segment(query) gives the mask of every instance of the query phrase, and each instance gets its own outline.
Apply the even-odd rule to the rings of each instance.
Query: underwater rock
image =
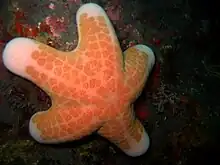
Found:
[[[13,111],[10,107],[9,104],[5,98],[0,94],[0,124],[1,122],[7,124],[12,125],[15,119],[14,114],[13,116]]]

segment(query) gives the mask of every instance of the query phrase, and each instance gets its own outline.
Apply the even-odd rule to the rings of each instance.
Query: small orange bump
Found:
[[[95,81],[96,87],[100,87],[102,82],[101,80],[97,79],[96,78],[96,83]]]
[[[69,123],[68,121],[68,127],[72,130],[70,131],[75,131],[75,127],[77,123],[76,120],[73,119],[73,121],[72,119]]]
[[[107,43],[106,41],[101,41],[103,40],[99,41],[100,48],[106,48],[104,47],[108,44]]]
[[[63,65],[63,62],[61,60],[57,59],[54,61],[55,66],[56,66],[59,65],[57,66]]]
[[[64,83],[60,82],[58,86],[59,88],[64,90],[66,87],[66,85]]]
[[[108,28],[107,27],[99,29],[106,34],[109,34],[110,33]]]
[[[95,27],[95,23],[93,22],[91,22],[87,20],[86,24],[83,26],[87,27],[91,27],[90,28],[87,28],[87,29],[88,33],[92,28],[94,25]]]
[[[106,21],[104,17],[102,16],[98,16],[97,19],[99,23],[106,23]]]
[[[113,67],[113,62],[109,60],[105,60],[105,65],[111,68]]]
[[[46,116],[42,116],[41,117],[46,119],[44,120],[41,119],[40,121],[45,128],[47,128],[51,127],[51,123],[50,120],[47,120],[49,119],[44,117]]]
[[[54,86],[53,85],[57,84],[57,79],[53,78],[50,78],[49,81],[50,86]]]
[[[74,82],[74,84],[79,85],[80,83],[80,79],[78,78],[76,78]]]
[[[62,126],[63,131],[67,132],[69,135],[68,130],[69,127],[67,123],[69,122],[66,122],[63,126],[63,128]],[[64,120],[65,120],[65,119],[64,118]]]
[[[92,121],[93,117],[91,111],[90,113],[88,112],[86,113],[84,113],[83,116],[85,120],[86,123],[88,124]]]
[[[69,114],[63,114],[63,117],[65,122],[69,122],[72,118]]]
[[[47,128],[45,132],[47,136],[52,137],[53,131],[51,128]]]
[[[96,51],[94,55],[94,58],[98,59],[101,58],[101,52],[100,51]]]
[[[119,146],[125,150],[131,149],[130,148],[130,146],[127,140],[125,140],[121,142],[120,141]]]
[[[96,79],[92,79],[89,81],[90,87],[91,88],[95,88],[96,86]]]
[[[113,71],[108,69],[109,70],[105,69],[107,70],[103,71],[104,75],[103,74],[103,79],[107,81],[113,76]]]
[[[43,81],[47,81],[48,77],[46,74],[42,73],[40,75],[40,79]]]
[[[56,76],[61,76],[62,72],[62,68],[60,67],[55,67],[53,71]]]
[[[31,53],[31,57],[35,60],[37,60],[39,58],[39,54],[40,54],[38,50],[36,50]]]
[[[57,122],[57,123],[61,124],[65,122],[62,117],[62,114],[57,114],[55,117],[55,118]]]
[[[71,77],[69,72],[65,73],[64,72],[62,76],[64,80],[70,80]]]
[[[89,45],[89,49],[92,50],[96,50],[100,47],[99,46],[97,42],[91,42]]]
[[[52,70],[53,69],[53,65],[52,62],[49,62],[47,61],[44,67],[45,67],[46,70]]]
[[[74,109],[71,114],[73,118],[77,118],[81,115],[81,111],[77,109]]]
[[[59,131],[59,127],[55,126],[54,128],[53,126],[54,137]]]
[[[98,35],[98,39],[102,41],[106,41],[104,42],[108,41],[105,39],[107,35],[106,34],[102,32],[103,33],[99,33]]]
[[[60,88],[56,85],[55,84],[52,88],[52,90],[54,93],[59,94],[61,92]]]
[[[112,42],[112,38],[108,35],[105,34],[105,36],[104,40],[109,43],[107,44],[109,45],[113,45],[111,44]],[[114,49],[110,49],[110,51],[114,51]]]
[[[86,96],[86,91],[82,89],[78,91],[78,96],[81,97]]]
[[[82,70],[83,68],[83,64],[77,64],[76,67],[77,69]]]
[[[67,132],[63,131],[62,128],[62,126],[59,132],[59,138],[65,137],[67,134]]]
[[[44,131],[42,130],[47,127],[43,126],[45,125],[40,122],[36,122],[38,123],[35,123],[37,128],[39,128],[37,129]]]
[[[72,78],[76,78],[78,76],[78,72],[80,71],[75,70],[71,70],[71,72]]]
[[[76,92],[76,88],[68,88],[68,89],[71,93],[75,93]]]
[[[96,72],[93,68],[92,70],[91,63],[87,63],[84,67],[84,72],[87,76],[91,76],[95,75]]]
[[[116,54],[112,53],[110,53],[109,56],[109,60],[113,62],[112,63],[116,61],[118,61],[117,56]],[[116,67],[116,65],[113,65],[113,67]]]
[[[46,58],[47,62],[52,62],[56,59],[55,58],[53,55],[49,54],[47,54]]]
[[[89,88],[89,84],[90,83],[86,82],[83,84],[83,88],[88,89]]]
[[[39,73],[37,72],[33,66],[27,66],[26,69],[27,75],[28,73],[31,77],[36,78],[38,77]]]
[[[56,114],[54,114],[54,120],[57,122],[55,123],[59,123],[59,119],[58,118],[60,117],[58,113]]]
[[[81,78],[81,82],[83,83],[87,80],[87,76],[82,74],[80,78]]]
[[[96,25],[92,25],[93,27],[89,30],[89,34],[96,34],[100,32],[101,31],[101,27],[100,27]]]
[[[42,59],[37,59],[37,61],[38,65],[42,66],[45,65],[46,61],[45,59],[41,58]]]
[[[69,91],[65,90],[63,90],[62,94],[63,96],[69,98],[67,97],[71,97],[71,93]]]
[[[108,81],[107,85],[109,89],[113,92],[115,92],[116,88],[116,80],[112,78],[112,79]]]
[[[30,75],[31,75],[35,72],[36,72],[34,68],[35,67],[29,66],[26,67],[26,72]]]
[[[95,22],[95,18],[94,17],[90,17],[86,20],[90,22]]]
[[[112,54],[114,55],[115,54],[114,51],[114,46],[111,44],[107,44],[106,47],[107,51],[108,51]]]
[[[80,117],[77,121],[77,122],[79,129],[82,129],[86,123],[85,119],[83,118],[85,117]]]
[[[68,134],[73,134],[75,132],[73,131],[77,131],[73,129],[74,127],[73,128],[69,127],[67,129]]]
[[[102,59],[109,58],[109,52],[103,49],[99,51],[103,52],[102,53],[102,58],[104,58]]]
[[[91,53],[92,55],[93,53],[93,51],[86,51],[85,54],[85,56],[92,57]]]
[[[108,108],[107,112],[108,110],[108,116],[111,117],[109,118],[116,117],[118,110],[118,108],[112,107]],[[118,127],[121,125],[117,125]],[[117,129],[116,127],[115,129]]]
[[[49,121],[48,124],[49,127],[54,127],[58,122],[56,120],[55,116],[52,117],[47,120]]]
[[[106,26],[106,23],[100,22],[99,21],[98,26],[99,26],[103,28],[107,27]]]
[[[101,86],[102,87],[98,88],[96,92],[97,92],[97,95],[98,93],[101,97],[105,97],[109,94],[108,93],[107,89]]]
[[[87,41],[96,41],[97,39],[96,35],[92,34],[93,35],[88,35],[87,37]]]
[[[88,15],[87,13],[83,13],[80,15],[80,19],[85,20],[87,19]]]
[[[68,72],[72,69],[71,68],[68,64],[64,64],[63,69],[64,72]]]

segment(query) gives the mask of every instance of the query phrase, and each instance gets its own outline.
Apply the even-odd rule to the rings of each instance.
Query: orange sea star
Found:
[[[149,146],[149,138],[147,133],[139,120],[136,119],[133,112],[133,103],[139,95],[155,62],[154,52],[148,47],[143,45],[137,45],[130,48],[122,53],[119,43],[112,25],[104,10],[99,6],[93,3],[89,3],[81,6],[77,12],[77,20],[79,39],[79,43],[75,50],[68,52],[63,52],[28,38],[17,38],[10,41],[6,46],[3,53],[3,60],[4,64],[10,71],[31,81],[43,89],[52,98],[52,106],[46,111],[38,112],[31,117],[29,125],[29,130],[32,137],[37,141],[41,143],[59,143],[79,139],[95,131],[115,144],[127,154],[131,156],[138,156],[146,152]]]

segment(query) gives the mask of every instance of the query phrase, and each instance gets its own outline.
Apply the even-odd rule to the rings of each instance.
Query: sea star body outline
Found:
[[[150,48],[144,45],[137,45],[130,48],[123,53],[113,27],[107,15],[103,9],[96,4],[89,3],[83,5],[78,9],[76,17],[77,21],[79,39],[78,46],[72,52],[62,52],[44,44],[28,38],[16,38],[10,41],[6,46],[3,53],[3,61],[5,66],[12,72],[22,77],[31,81],[41,88],[51,97],[52,105],[48,110],[35,113],[30,119],[29,130],[32,137],[37,141],[41,143],[59,143],[79,139],[95,131],[115,144],[128,155],[133,156],[138,156],[146,152],[149,147],[150,142],[149,137],[145,129],[138,119],[135,118],[132,105],[142,91],[148,76],[155,62],[154,53]]]

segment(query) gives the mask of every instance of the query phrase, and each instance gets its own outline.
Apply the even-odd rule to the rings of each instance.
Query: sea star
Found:
[[[10,41],[6,46],[3,53],[3,61],[5,66],[12,72],[31,81],[40,87],[51,97],[52,105],[47,111],[38,112],[31,117],[29,125],[29,130],[32,137],[37,141],[41,143],[59,143],[79,139],[96,131],[102,136],[106,138],[115,144],[128,155],[133,156],[138,156],[145,153],[150,145],[149,137],[143,126],[137,118],[136,120],[133,110],[133,103],[139,95],[155,62],[154,53],[150,48],[144,45],[137,45],[130,48],[122,53],[118,39],[107,15],[103,9],[96,4],[90,3],[81,6],[76,13],[79,38],[79,43],[75,50],[68,52],[62,52],[51,47],[28,38],[16,38]]]

